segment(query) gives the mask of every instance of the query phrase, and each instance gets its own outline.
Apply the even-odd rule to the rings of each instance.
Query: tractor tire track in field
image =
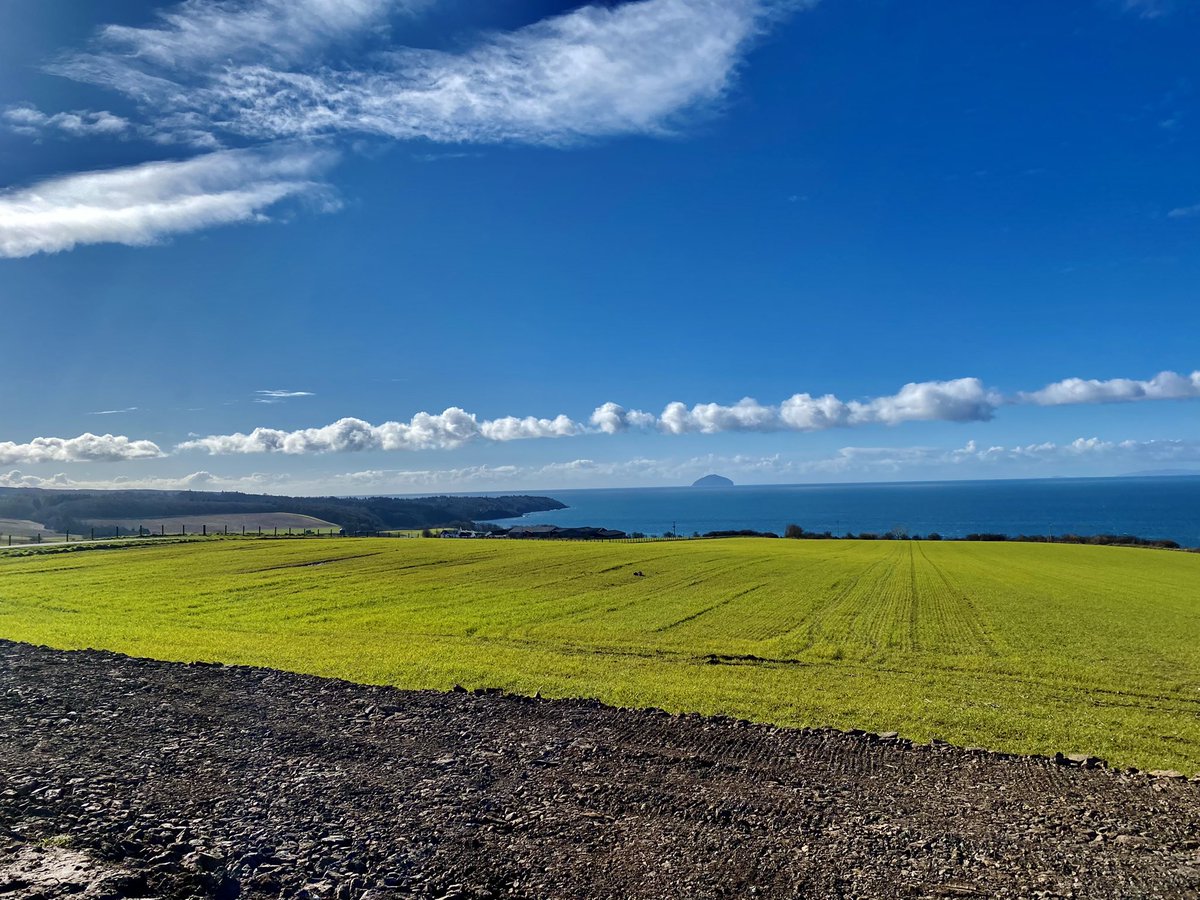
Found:
[[[308,568],[326,565],[332,563],[351,561],[380,555],[380,551],[366,553],[331,557],[323,559],[281,564],[252,569],[244,570],[238,574],[255,574],[273,571]]]
[[[766,586],[765,584],[757,584],[737,592],[710,605],[668,624],[659,627],[654,630],[659,633],[669,631],[694,621],[705,615],[723,607]]]
[[[410,898],[631,898],[1200,897],[1200,785],[1172,776],[1150,777],[1075,761],[996,754],[832,729],[782,729],[729,719],[616,709],[589,700],[533,700],[486,691],[408,692],[254,668],[164,663],[93,651],[63,652],[0,641],[0,894],[7,900],[120,897],[332,900]]]
[[[879,559],[850,576],[845,583],[835,595],[819,603],[808,617],[796,627],[780,635],[781,643],[785,644],[797,632],[803,632],[802,641],[792,649],[792,653],[800,653],[812,649],[820,638],[831,636],[826,627],[828,621],[838,615],[842,615],[845,607],[849,606],[848,601],[854,596],[858,586],[886,565],[887,559]]]
[[[988,633],[976,608],[965,591],[951,581],[942,568],[931,559],[924,548],[914,542],[924,562],[943,584],[946,590],[945,597],[953,599],[960,608],[957,615],[948,615],[945,602],[939,602],[942,622],[952,620],[960,633],[957,637],[967,648],[966,652],[982,652],[991,656],[999,655],[994,641]]]

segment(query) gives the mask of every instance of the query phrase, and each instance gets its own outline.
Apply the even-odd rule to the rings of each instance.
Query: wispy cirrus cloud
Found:
[[[254,402],[264,404],[276,404],[291,399],[305,398],[315,396],[314,392],[302,391],[276,390],[257,390],[255,394]]]
[[[31,137],[40,137],[48,133],[56,133],[71,137],[118,136],[127,134],[131,128],[130,120],[107,111],[92,111],[80,110],[48,114],[30,104],[19,104],[6,108],[0,115],[0,122],[11,131]]]
[[[96,40],[100,47],[94,55],[126,60],[129,65],[153,65],[170,70],[189,70],[246,58],[267,59],[283,64],[385,23],[391,13],[414,12],[431,4],[432,0],[185,0],[173,8],[158,12],[155,23],[141,27],[110,25],[102,28]]]
[[[219,72],[199,98],[231,132],[262,139],[348,132],[375,134],[402,140],[418,138],[455,144],[511,142],[565,144],[584,138],[624,134],[665,134],[675,129],[685,115],[718,102],[726,93],[749,42],[760,33],[771,5],[755,0],[645,0],[613,7],[589,6],[508,34],[491,36],[465,53],[450,53],[400,48],[384,56],[372,68],[296,71],[254,65]]]
[[[312,197],[328,208],[333,205],[330,190],[318,177],[337,159],[333,152],[309,147],[284,146],[265,150],[221,151],[182,161],[153,162],[121,169],[73,174],[44,181],[30,187],[0,192],[0,257],[24,257],[39,253],[55,253],[86,244],[115,243],[137,246],[152,244],[168,236],[231,223],[265,220],[266,211],[287,198]]]
[[[675,133],[694,115],[716,109],[730,89],[752,42],[786,12],[811,5],[812,0],[642,0],[614,5],[594,3],[507,33],[486,34],[458,53],[408,47],[387,39],[387,26],[398,14],[415,13],[430,0],[184,0],[141,27],[109,25],[82,51],[63,54],[48,71],[124,94],[140,109],[140,122],[106,113],[44,113],[28,104],[5,111],[8,126],[32,135],[52,130],[82,136],[117,132],[216,152],[190,160],[67,176],[0,195],[0,257],[67,250],[84,243],[150,244],[167,235],[262,218],[263,211],[286,197],[313,191],[311,181],[276,177],[264,158],[309,158],[295,151],[261,150],[257,167],[246,166],[233,178],[235,151],[219,152],[226,145],[368,135],[460,145],[508,142],[564,146],[610,135]],[[203,190],[184,189],[170,174],[201,174],[222,182]],[[170,180],[164,196],[154,187]]]
[[[810,4],[792,0],[645,0],[617,5],[589,5],[512,32],[485,36],[462,52],[431,51],[397,45],[335,66],[311,52],[381,20],[399,5],[395,0],[306,0],[298,4],[277,0],[234,4],[192,0],[163,15],[155,28],[104,28],[94,49],[65,56],[51,67],[58,74],[121,91],[155,110],[157,119],[262,140],[342,133],[374,134],[402,140],[418,138],[451,143],[568,143],[580,138],[633,133],[661,134],[672,130],[682,116],[723,98],[750,43],[782,12]]]
[[[95,416],[103,416],[123,414],[137,411],[139,408],[135,406],[118,409],[101,410],[97,411],[89,412],[88,415]]]
[[[0,465],[19,465],[49,463],[104,462],[122,462],[157,458],[165,455],[158,445],[148,440],[135,440],[126,436],[109,434],[99,435],[88,432],[74,438],[39,437],[25,443],[17,443],[10,441],[0,442]]]
[[[1166,16],[1175,10],[1177,3],[1173,0],[1114,0],[1119,6],[1122,11],[1146,19],[1158,19]]]

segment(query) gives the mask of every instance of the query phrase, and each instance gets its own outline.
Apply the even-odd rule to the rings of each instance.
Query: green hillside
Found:
[[[228,541],[0,559],[0,636],[66,648],[95,647],[167,659],[255,664],[412,688],[495,686],[531,694],[596,696],[610,703],[727,714],[789,725],[831,724],[1022,752],[1088,752],[1125,765],[1200,771],[1200,555],[1108,547],[978,543],[727,540],[616,544],[360,539],[305,541]]]

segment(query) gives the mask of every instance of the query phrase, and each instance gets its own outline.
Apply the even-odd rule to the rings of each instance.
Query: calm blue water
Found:
[[[537,491],[569,505],[568,509],[501,521],[501,525],[542,523],[566,526],[597,526],[659,535],[676,525],[680,534],[729,529],[751,529],[781,533],[789,522],[814,532],[887,532],[896,526],[913,535],[936,531],[949,538],[976,532],[996,532],[1010,534],[1132,534],[1140,537],[1174,540],[1185,546],[1200,546],[1200,476],[828,485],[737,486],[729,488],[658,488]]]

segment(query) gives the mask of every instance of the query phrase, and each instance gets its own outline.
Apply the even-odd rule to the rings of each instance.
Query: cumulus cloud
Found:
[[[923,421],[970,423],[990,421],[1001,406],[1016,403],[1050,405],[1200,397],[1200,372],[1187,377],[1165,371],[1147,382],[1122,379],[1101,382],[1070,379],[1009,398],[975,378],[908,383],[893,394],[860,400],[843,400],[831,394],[819,396],[799,392],[776,405],[766,405],[747,397],[733,404],[670,402],[659,415],[607,402],[595,408],[585,424],[564,414],[549,418],[507,416],[486,420],[455,406],[437,414],[418,412],[408,422],[390,421],[375,425],[358,418],[345,418],[326,426],[289,431],[263,427],[244,433],[204,436],[179,444],[179,450],[201,450],[214,454],[280,453],[293,454],[370,451],[452,449],[474,441],[498,442],[591,435],[618,435],[632,431],[653,432],[671,435],[738,433],[808,432],[876,425],[894,426]],[[308,392],[264,391],[265,396],[306,396]]]
[[[599,431],[606,434],[617,434],[632,429],[648,429],[656,426],[658,419],[654,415],[635,410],[627,410],[618,404],[611,402],[606,402],[594,410],[589,420],[592,426]]]
[[[1047,406],[1124,402],[1151,400],[1191,399],[1200,397],[1200,371],[1185,375],[1165,370],[1149,380],[1136,380],[1123,378],[1104,380],[1070,378],[1048,385],[1040,390],[1019,395],[1021,402]]]
[[[218,225],[265,219],[265,211],[284,199],[303,195],[327,197],[328,189],[312,179],[334,162],[333,154],[318,149],[293,147],[263,151],[222,151],[179,162],[156,162],[124,168],[76,174],[43,181],[28,188],[0,192],[0,257],[20,257],[67,250],[81,244],[112,243],[147,246],[171,235]]]
[[[487,440],[506,441],[525,439],[563,437],[571,436],[581,433],[581,427],[567,416],[560,415],[552,419],[529,417],[520,418],[509,416],[481,423],[479,434]]]
[[[607,403],[593,411],[590,422],[603,433],[614,434],[633,428],[656,428],[670,434],[738,432],[814,431],[871,424],[895,425],[915,421],[973,422],[990,420],[1003,399],[999,392],[986,388],[977,377],[906,384],[897,393],[864,401],[844,401],[831,394],[815,397],[807,393],[797,393],[777,405],[764,405],[751,398],[744,398],[735,404],[702,403],[690,407],[678,401],[669,403],[659,416],[635,410],[629,411],[614,403]]]
[[[287,431],[259,427],[250,432],[208,436],[187,441],[178,446],[178,450],[201,450],[213,454],[281,453],[293,455],[317,453],[449,449],[477,440],[499,441],[566,436],[579,433],[581,427],[565,416],[548,419],[506,417],[480,422],[475,415],[455,406],[439,414],[417,413],[408,422],[388,421],[377,426],[358,418],[344,418],[324,427]]]
[[[26,443],[0,442],[0,465],[29,464],[52,462],[114,462],[140,460],[164,456],[157,444],[147,440],[135,440],[122,435],[84,433],[76,438],[38,437]]]
[[[7,108],[0,115],[0,119],[10,131],[32,137],[38,137],[48,132],[57,132],[72,137],[118,136],[127,133],[131,127],[131,121],[107,111],[78,111],[62,112],[51,115],[47,114],[30,104],[19,104]]]

